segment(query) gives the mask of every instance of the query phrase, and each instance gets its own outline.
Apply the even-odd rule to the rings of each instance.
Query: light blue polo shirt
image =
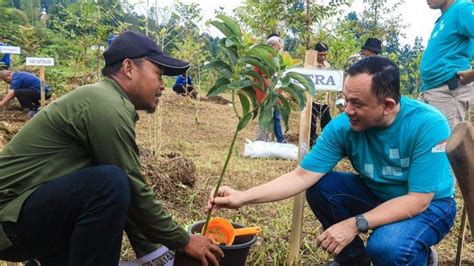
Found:
[[[454,179],[450,170],[450,165],[445,150],[446,144],[450,131],[446,118],[436,109],[419,101],[402,97],[400,111],[391,126],[387,128],[372,128],[358,132],[351,130],[348,116],[344,113],[332,120],[325,128],[310,153],[305,156],[300,166],[309,171],[323,173],[328,173],[343,157],[347,156],[351,162],[353,167],[372,191],[376,197],[384,201],[407,194],[408,192],[435,193],[434,199],[449,197],[454,194]]]
[[[423,54],[420,65],[420,76],[423,84],[420,89],[421,92],[441,86],[454,77],[458,71],[466,70],[471,68],[471,61],[474,56],[474,4],[469,0],[456,0],[437,21],[432,32],[426,49]]]

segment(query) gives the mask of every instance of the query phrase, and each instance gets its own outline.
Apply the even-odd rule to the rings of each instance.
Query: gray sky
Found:
[[[440,14],[440,10],[431,10],[428,6],[425,0],[405,0],[405,2],[398,10],[404,22],[409,25],[405,31],[406,39],[401,41],[404,44],[410,44],[412,45],[416,36],[421,36],[423,39],[423,45],[426,46],[427,39],[428,39],[436,19]],[[225,12],[231,14],[234,8],[242,4],[242,0],[181,0],[185,3],[190,3],[194,2],[199,3],[202,9],[204,21],[213,17],[215,10],[222,6],[224,7]],[[157,4],[160,7],[173,5],[174,0],[124,0],[130,3],[141,3],[137,9],[142,11],[146,7],[147,1],[150,6]],[[363,4],[362,0],[354,0],[353,5],[347,10],[359,12],[362,10]],[[396,0],[388,0],[389,6],[398,1]],[[328,1],[326,0],[315,0],[321,2]]]

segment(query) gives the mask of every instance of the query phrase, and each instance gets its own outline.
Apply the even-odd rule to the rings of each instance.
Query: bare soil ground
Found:
[[[154,114],[140,113],[140,119],[137,125],[137,140],[140,147],[144,175],[154,189],[162,203],[178,222],[185,226],[205,218],[205,206],[208,194],[218,178],[237,121],[230,106],[216,103],[212,101],[199,101],[173,94],[171,90],[166,90],[158,111]],[[218,215],[248,226],[262,226],[263,233],[251,250],[248,259],[249,265],[285,264],[288,252],[293,203],[292,198],[275,203],[247,206],[238,210],[222,210]],[[245,139],[254,139],[256,122],[254,121],[238,137],[234,153],[223,183],[238,189],[245,189],[273,179],[297,167],[297,162],[272,159],[250,159],[242,156]],[[309,265],[320,264],[331,259],[330,255],[315,246],[315,237],[321,233],[321,226],[307,206],[305,206],[302,244],[300,249],[301,265]],[[437,247],[440,261],[444,264],[452,264],[455,259],[460,220],[460,214],[462,203],[458,196],[458,215],[455,225],[450,233]],[[1,109],[0,113],[0,151],[8,139],[1,127],[4,122],[14,134],[26,121],[26,117],[18,111]],[[468,228],[464,248],[463,263],[474,264],[474,242]],[[293,143],[298,140],[298,114],[293,112],[289,136]],[[122,252],[122,259],[133,259],[134,255],[125,237]],[[346,160],[337,165],[337,170],[351,170],[350,165]]]

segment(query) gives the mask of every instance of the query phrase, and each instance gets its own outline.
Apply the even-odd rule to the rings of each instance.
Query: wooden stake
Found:
[[[462,264],[462,256],[464,243],[465,235],[466,224],[467,216],[467,212],[465,207],[463,207],[461,219],[460,232],[458,238],[457,248],[455,265],[457,266],[461,266]]]
[[[40,101],[41,107],[42,109],[45,105],[45,100],[46,102],[45,95],[45,68],[44,66],[40,66],[39,70],[40,82]]]
[[[474,131],[470,123],[465,121],[457,125],[454,129],[447,143],[446,151],[459,186],[464,200],[464,208],[461,222],[461,226],[457,249],[456,261],[456,265],[461,265],[462,255],[466,222],[466,212],[471,226],[471,232],[474,236],[474,155]]]
[[[290,243],[288,261],[288,265],[295,265],[299,259],[299,251],[301,242],[304,200],[304,193],[300,193],[294,197],[293,216],[290,238]],[[306,105],[301,114],[299,134],[299,144],[298,159],[300,162],[309,151],[311,119],[312,105],[312,96],[306,93],[307,99]],[[305,68],[312,68],[316,66],[317,52],[313,50],[307,50],[305,57]]]
[[[474,236],[474,130],[469,122],[465,121],[457,125],[454,129],[447,143],[446,151],[464,199],[465,205],[471,226],[471,232]]]

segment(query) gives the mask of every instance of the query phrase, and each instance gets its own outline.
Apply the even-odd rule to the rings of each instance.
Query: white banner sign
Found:
[[[5,53],[14,54],[19,54],[21,53],[20,49],[21,51],[20,47],[10,46],[0,46],[0,53],[4,53],[5,55]]]
[[[54,58],[44,58],[30,57],[26,57],[26,65],[33,66],[54,66]]]
[[[328,70],[318,69],[298,68],[294,68],[288,71],[300,73],[304,75],[311,79],[314,84],[317,91],[342,91],[344,79],[343,78],[343,70]]]

